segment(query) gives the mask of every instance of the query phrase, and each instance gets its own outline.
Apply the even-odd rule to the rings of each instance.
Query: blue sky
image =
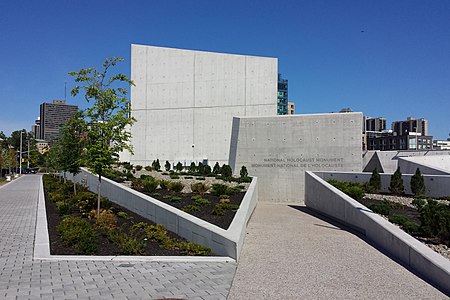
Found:
[[[296,1],[114,1],[61,0],[57,1],[16,1],[2,0],[0,6],[0,129],[6,133],[23,128],[29,130],[34,120],[39,114],[39,103],[64,98],[64,81],[68,90],[75,84],[67,73],[86,67],[99,67],[104,58],[111,56],[123,57],[126,61],[116,70],[130,75],[130,47],[131,43],[230,53],[279,57],[279,70],[289,81],[289,99],[296,103],[296,113],[315,113],[337,111],[346,106],[370,116],[384,116],[390,122],[411,116],[428,118],[430,132],[435,138],[446,139],[450,131],[450,0],[419,1],[389,0],[366,1],[362,0]],[[72,99],[68,91],[67,102],[85,106],[82,99]]]

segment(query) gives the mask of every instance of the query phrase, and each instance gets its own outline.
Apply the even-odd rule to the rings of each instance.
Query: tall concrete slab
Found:
[[[241,166],[245,165],[250,175],[259,177],[259,201],[278,202],[304,202],[304,181],[305,171],[345,171],[362,172],[362,147],[361,143],[362,113],[333,113],[331,114],[296,115],[271,117],[235,117],[233,123],[229,162],[235,173],[239,173]]]
[[[122,155],[121,160],[129,160],[132,164],[150,165],[153,160],[168,161],[175,164],[179,161],[189,165],[191,161],[198,162],[207,159],[212,166],[216,161],[222,164],[228,162],[232,120],[233,116],[275,116],[277,109],[277,58],[248,56],[139,45],[132,45],[131,54],[131,78],[136,84],[131,90],[131,112],[137,123],[131,128],[134,155]]]

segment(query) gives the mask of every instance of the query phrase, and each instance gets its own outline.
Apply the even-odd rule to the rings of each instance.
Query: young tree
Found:
[[[194,162],[191,162],[191,164],[189,170],[189,171],[194,173],[195,171],[196,173],[197,168]]]
[[[160,171],[161,167],[159,159],[158,158],[155,162],[154,169],[158,171],[159,169]]]
[[[212,170],[211,172],[211,167],[209,165],[205,165],[204,170],[204,174],[207,175],[211,174]]]
[[[381,189],[381,177],[379,173],[378,172],[377,168],[375,168],[372,173],[371,178],[370,178],[367,186],[368,188],[368,192],[375,193],[379,193],[379,192]]]
[[[178,162],[176,166],[176,170],[179,172],[181,172],[183,169],[183,164],[182,166],[181,162]]]
[[[421,173],[419,168],[417,168],[415,173],[411,178],[410,184],[412,192],[416,196],[424,195],[425,191],[425,188],[424,179]]]
[[[74,176],[80,172],[80,170],[82,159],[82,148],[83,144],[82,136],[85,131],[85,126],[83,115],[81,111],[74,115],[75,116],[68,120],[67,124],[62,128],[62,134],[58,141],[61,147],[61,156],[63,157],[62,164],[62,171],[71,173]],[[74,180],[74,193],[76,196],[76,184]]]
[[[213,174],[217,174],[216,175],[221,173],[221,169],[219,164],[217,161],[213,167]]]
[[[397,169],[393,175],[391,176],[391,180],[389,189],[392,193],[396,195],[400,195],[404,193],[404,186],[402,176],[400,169],[401,168],[397,168]]]
[[[232,170],[230,166],[226,164],[223,164],[223,165],[221,169],[221,174],[222,176],[227,178],[232,176]]]
[[[171,167],[171,166],[170,162],[166,160],[165,166],[165,170],[168,171],[170,171]]]
[[[248,177],[248,173],[247,169],[244,165],[241,167],[240,174],[240,178],[244,178]]]
[[[112,165],[117,162],[120,152],[127,150],[132,153],[132,147],[128,143],[131,137],[129,128],[135,121],[130,114],[130,103],[126,96],[128,86],[135,84],[123,74],[110,75],[109,70],[124,59],[114,57],[105,59],[101,71],[94,68],[82,69],[77,72],[70,72],[69,74],[75,77],[75,82],[82,85],[76,85],[71,91],[71,95],[75,96],[79,94],[80,90],[84,90],[84,97],[87,102],[92,102],[92,106],[86,109],[85,114],[87,124],[86,155],[86,165],[93,172],[98,175],[97,218],[100,210],[101,188],[101,180],[106,170],[110,169]]]

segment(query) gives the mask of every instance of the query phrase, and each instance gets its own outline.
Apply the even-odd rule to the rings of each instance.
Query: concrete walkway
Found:
[[[128,264],[122,262],[102,261],[68,261],[64,260],[52,261],[33,260],[33,249],[35,238],[36,216],[40,175],[26,175],[0,188],[0,299],[147,299],[170,298],[197,299],[226,299],[236,267],[235,263],[163,263],[153,262],[149,263],[135,262]]]
[[[245,242],[237,270],[228,299],[385,299],[449,299],[445,295],[376,249],[361,238],[337,226],[309,214],[311,212],[304,207],[291,207],[286,205],[259,203],[250,221]]]

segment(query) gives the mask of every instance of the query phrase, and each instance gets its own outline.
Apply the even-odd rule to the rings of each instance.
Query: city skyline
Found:
[[[446,38],[450,32],[450,3],[446,1],[435,1],[430,4],[419,1],[379,1],[375,3],[356,1],[333,2],[325,1],[310,3],[288,1],[281,3],[262,1],[255,3],[197,1],[193,3],[178,3],[172,0],[161,3],[148,3],[141,1],[125,6],[116,1],[39,3],[18,3],[7,1],[0,4],[0,34],[2,65],[0,76],[0,92],[3,106],[0,112],[0,127],[8,136],[13,130],[30,129],[39,113],[39,104],[57,99],[64,99],[64,83],[67,82],[67,103],[87,107],[83,99],[70,97],[70,90],[75,84],[67,73],[88,67],[99,67],[105,57],[121,56],[126,60],[116,70],[130,75],[131,43],[237,54],[278,57],[280,74],[289,81],[289,101],[294,103],[299,114],[332,112],[347,107],[373,117],[383,116],[390,121],[402,120],[409,116],[428,119],[430,124],[429,132],[436,139],[447,139],[450,129],[447,114],[450,108],[450,57],[450,41]]]

